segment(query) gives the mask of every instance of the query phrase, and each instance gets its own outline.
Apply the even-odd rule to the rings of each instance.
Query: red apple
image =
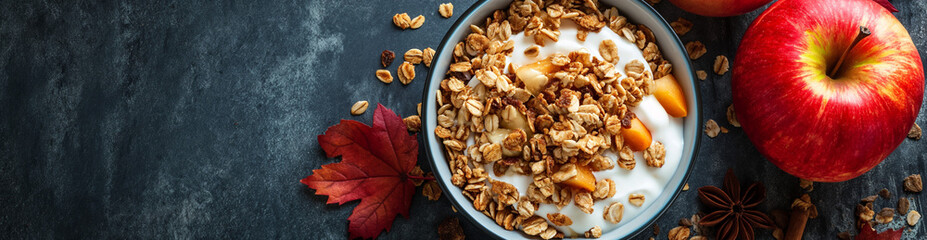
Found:
[[[673,4],[682,9],[689,12],[704,16],[717,17],[723,17],[739,15],[752,11],[772,1],[773,0],[670,0]]]
[[[759,16],[747,30],[739,48],[733,72],[732,88],[735,111],[744,131],[760,152],[781,169],[795,176],[813,181],[832,182],[848,180],[865,173],[886,158],[903,140],[913,124],[921,105],[924,92],[924,73],[919,54],[907,31],[890,12],[871,0],[780,0]],[[862,32],[860,26],[868,28],[872,34],[852,44]],[[842,57],[842,66],[836,66]]]

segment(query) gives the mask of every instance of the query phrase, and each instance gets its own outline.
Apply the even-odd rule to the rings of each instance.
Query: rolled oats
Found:
[[[857,215],[861,221],[868,221],[872,220],[875,214],[875,213],[870,207],[862,205],[857,205]]]
[[[587,238],[597,238],[601,237],[602,233],[602,231],[600,227],[598,226],[594,226],[584,233],[584,236]]]
[[[737,119],[734,111],[734,107],[732,103],[727,109],[727,119],[730,124],[735,127],[741,127],[741,125]]]
[[[895,213],[894,209],[890,208],[883,208],[875,217],[876,221],[883,224],[888,223],[892,221],[895,214]]]
[[[912,210],[907,214],[906,221],[909,226],[914,226],[918,223],[921,218],[921,215],[916,210]]]
[[[451,3],[443,3],[439,5],[439,12],[441,16],[445,18],[449,18],[452,17],[453,13],[453,4]]]
[[[907,213],[910,205],[908,198],[902,197],[900,197],[898,202],[898,206],[897,211],[902,214]]]
[[[904,189],[905,191],[910,192],[918,193],[922,191],[923,188],[921,176],[918,174],[912,174],[905,178],[903,183]]]
[[[366,101],[359,101],[354,104],[353,105],[351,109],[351,114],[354,115],[360,115],[364,113],[368,107],[368,102]]]
[[[636,164],[633,153],[629,146],[624,146],[619,152],[619,157],[617,161],[619,166],[620,167],[628,170],[632,170],[635,168]]]
[[[730,68],[728,59],[724,55],[720,55],[716,57],[713,68],[715,73],[719,75],[724,75],[729,69]]]
[[[690,233],[690,229],[687,227],[679,226],[670,230],[668,234],[668,239],[671,240],[685,240],[689,239]]]
[[[500,181],[491,180],[492,185],[491,189],[495,198],[500,204],[507,205],[513,205],[518,201],[519,197],[519,193],[517,188],[510,184]]]
[[[615,224],[619,223],[622,219],[624,205],[619,202],[614,202],[604,208],[603,218],[607,221],[611,223]]]
[[[453,72],[466,72],[470,70],[471,66],[470,62],[458,62],[451,65],[450,66],[450,70]]]
[[[381,69],[376,71],[376,75],[377,79],[384,83],[391,83],[393,80],[393,78],[389,70]]]
[[[588,214],[589,214],[593,213],[594,209],[593,208],[594,200],[590,192],[577,192],[579,193],[574,192],[573,195],[574,199],[574,204],[578,207],[584,212]]]
[[[645,196],[643,194],[639,194],[633,193],[635,194],[630,194],[628,199],[629,203],[638,207],[641,207],[643,204],[645,200]]]
[[[548,229],[548,225],[547,221],[543,218],[538,216],[533,216],[528,218],[522,222],[522,230],[525,234],[532,235],[538,235],[547,230]]]
[[[572,220],[567,216],[560,213],[548,213],[547,216],[548,220],[553,224],[559,226],[568,226],[573,224]]]
[[[706,53],[707,53],[707,50],[704,45],[699,41],[692,41],[694,42],[689,42],[685,44],[686,51],[688,52],[690,59],[695,60],[696,60],[702,56]]]
[[[685,19],[680,17],[675,21],[671,23],[670,24],[674,31],[680,36],[684,35],[690,31],[693,26],[693,23]]]
[[[408,62],[403,62],[403,64],[398,68],[397,73],[398,77],[400,81],[403,85],[407,85],[412,82],[412,81],[415,77],[414,65],[413,65]]]
[[[422,61],[425,65],[427,67],[431,67],[432,62],[435,52],[436,51],[431,48],[430,47],[423,50]]]
[[[413,132],[419,132],[421,129],[421,120],[419,116],[417,115],[413,115],[403,119],[403,121],[407,127],[407,130]]]
[[[610,39],[606,39],[601,42],[599,46],[599,52],[603,59],[607,62],[613,63],[618,61],[620,57],[619,57],[617,45]]]
[[[416,48],[413,48],[404,53],[404,60],[407,62],[414,64],[418,64],[422,62],[423,58],[423,51]]]
[[[411,27],[412,20],[411,19],[407,13],[403,13],[399,14],[395,14],[392,19],[393,23],[398,27],[402,29],[406,29],[410,27]]]
[[[596,182],[596,188],[593,193],[593,197],[598,200],[606,199],[613,197],[616,192],[615,183],[610,179],[604,179]]]
[[[709,119],[705,124],[705,127],[704,132],[711,138],[717,137],[721,131],[720,127],[718,125],[713,119]]]
[[[564,164],[555,174],[551,175],[551,179],[552,179],[554,183],[560,183],[568,180],[574,177],[578,174],[578,170],[574,164]]]
[[[534,45],[530,47],[526,49],[525,48],[524,55],[525,55],[529,57],[535,57],[537,56],[539,52],[539,47],[536,45]]]
[[[421,15],[418,15],[418,16],[411,20],[409,27],[413,29],[417,29],[421,27],[424,23],[425,21],[425,17]]]

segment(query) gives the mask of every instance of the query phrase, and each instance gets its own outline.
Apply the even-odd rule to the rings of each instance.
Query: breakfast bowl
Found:
[[[531,1],[486,1],[477,2],[463,13],[446,35],[433,56],[422,102],[421,115],[427,155],[437,181],[457,211],[492,236],[503,239],[534,238],[586,238],[619,239],[631,237],[641,232],[664,212],[683,188],[697,152],[702,122],[697,87],[691,64],[684,46],[668,23],[649,5],[641,0],[627,1],[610,0],[588,1],[582,5],[548,3],[541,7]]]

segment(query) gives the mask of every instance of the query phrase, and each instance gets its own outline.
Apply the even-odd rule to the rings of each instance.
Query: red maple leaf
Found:
[[[894,7],[888,0],[873,0],[876,2],[881,5],[885,8],[891,12],[899,12],[899,10]]]
[[[876,233],[874,229],[870,225],[867,221],[860,226],[860,234],[855,238],[861,240],[899,240],[903,233],[903,228],[895,230],[891,229],[885,231],[881,233]]]
[[[372,127],[354,120],[343,120],[338,124],[329,128],[324,135],[318,135],[318,141],[329,158],[342,156],[342,162],[324,165],[319,169],[313,170],[313,174],[299,181],[315,190],[317,195],[328,195],[328,204],[343,204],[350,201],[361,200],[348,218],[350,238],[375,238],[384,230],[389,231],[398,213],[407,218],[415,187],[408,174],[417,162],[418,146],[416,136],[408,134],[406,126],[400,117],[390,110],[378,104],[374,114]]]

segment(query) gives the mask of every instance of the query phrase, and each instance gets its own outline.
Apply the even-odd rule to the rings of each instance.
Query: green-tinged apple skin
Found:
[[[773,0],[669,0],[676,6],[688,12],[704,16],[715,17],[723,17],[740,15],[754,10],[772,1]]]
[[[907,31],[891,13],[872,0],[780,0],[772,5],[752,23],[746,32],[737,53],[733,72],[732,89],[735,112],[747,136],[766,158],[786,172],[803,179],[825,182],[837,182],[854,178],[873,168],[889,155],[904,139],[918,114],[924,93],[924,73],[919,54]],[[835,64],[860,31],[860,24],[868,27],[871,33],[848,52],[840,70],[832,79],[829,75],[828,64]]]

